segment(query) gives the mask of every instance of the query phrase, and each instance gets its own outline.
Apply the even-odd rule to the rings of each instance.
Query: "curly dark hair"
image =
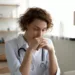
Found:
[[[22,31],[28,30],[27,29],[27,25],[28,25],[34,21],[35,19],[39,19],[45,21],[47,24],[47,29],[52,27],[53,25],[51,15],[45,10],[41,8],[35,7],[31,7],[33,8],[28,8],[27,12],[24,13],[19,19],[19,24],[20,26]]]

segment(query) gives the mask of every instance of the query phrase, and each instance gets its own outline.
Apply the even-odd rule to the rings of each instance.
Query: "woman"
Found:
[[[18,37],[11,40],[7,41],[5,45],[6,51],[6,55],[10,71],[12,75],[60,75],[60,69],[59,69],[55,53],[54,47],[51,40],[47,38],[44,38],[43,36],[46,32],[48,29],[52,27],[52,20],[51,16],[46,10],[39,8],[29,8],[20,18],[19,20],[19,24],[22,30],[23,31],[25,32],[24,35],[19,35]]]

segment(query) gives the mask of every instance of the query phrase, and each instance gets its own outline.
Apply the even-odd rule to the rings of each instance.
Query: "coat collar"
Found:
[[[19,34],[18,38],[17,39],[17,43],[19,48],[23,47],[24,45],[26,49],[28,47],[28,43],[24,40],[23,35],[24,34]]]

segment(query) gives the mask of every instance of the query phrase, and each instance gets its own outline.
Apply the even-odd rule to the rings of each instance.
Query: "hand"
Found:
[[[39,45],[42,41],[42,39],[43,38],[40,37],[32,39],[30,43],[29,44],[29,48],[34,51],[35,50],[36,50]]]
[[[54,47],[52,43],[49,44],[47,40],[48,39],[44,39],[43,37],[41,44],[40,42],[39,48],[43,48],[49,51],[50,52],[55,52],[54,49]]]

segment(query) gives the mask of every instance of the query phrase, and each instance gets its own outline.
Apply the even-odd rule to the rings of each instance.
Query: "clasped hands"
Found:
[[[29,44],[29,48],[33,51],[39,50],[39,48],[43,48],[49,51],[49,52],[54,51],[54,47],[52,43],[49,43],[47,39],[42,37],[40,37],[32,39],[30,43]]]

